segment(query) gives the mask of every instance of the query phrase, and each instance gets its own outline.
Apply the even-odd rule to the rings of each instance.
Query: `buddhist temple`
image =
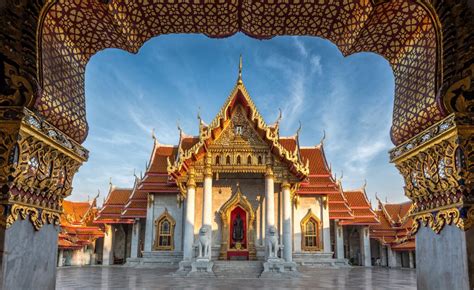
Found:
[[[104,237],[104,233],[101,228],[93,223],[98,211],[96,204],[96,197],[92,201],[82,202],[76,202],[64,200],[63,205],[64,211],[60,218],[60,231],[58,241],[58,266],[74,266],[93,265],[101,262],[102,258],[102,254],[100,244],[100,240]]]
[[[154,145],[144,174],[136,177],[133,187],[129,189],[112,186],[93,223],[104,225],[105,231],[102,262],[106,265],[127,263],[128,265],[163,264],[178,265],[181,273],[211,272],[215,260],[259,260],[264,262],[264,271],[277,269],[284,272],[296,272],[296,265],[337,266],[361,265],[373,266],[379,257],[372,257],[377,240],[371,239],[372,227],[380,227],[383,217],[371,208],[364,186],[355,190],[343,190],[342,181],[334,176],[324,151],[324,136],[316,146],[300,146],[299,134],[302,127],[292,136],[281,136],[279,128],[282,118],[281,114],[275,122],[268,125],[260,114],[243,83],[240,64],[236,85],[213,120],[208,124],[198,116],[199,132],[195,135],[186,134],[180,127],[177,133],[179,139],[176,145],[163,144],[152,134]]]

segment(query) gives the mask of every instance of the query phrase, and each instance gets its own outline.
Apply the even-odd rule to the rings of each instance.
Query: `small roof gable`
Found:
[[[111,184],[108,195],[103,205],[98,214],[98,216],[93,223],[133,223],[133,219],[127,219],[123,218],[121,214],[133,190],[129,188],[118,188],[112,185]]]
[[[350,221],[345,221],[341,224],[352,225],[364,225],[379,224],[380,222],[376,214],[372,209],[365,190],[365,186],[359,189],[344,191],[344,196],[346,197],[348,204],[351,209],[354,216],[354,219]]]

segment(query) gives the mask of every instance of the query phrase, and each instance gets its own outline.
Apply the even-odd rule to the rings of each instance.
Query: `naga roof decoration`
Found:
[[[286,163],[293,174],[301,180],[307,177],[309,173],[309,165],[307,161],[305,165],[300,157],[297,146],[293,151],[288,150],[281,144],[278,132],[275,128],[267,125],[248,93],[243,83],[239,71],[239,77],[237,83],[219,112],[210,124],[206,126],[203,122],[200,122],[200,131],[198,136],[191,138],[196,142],[188,148],[183,147],[184,141],[188,138],[180,138],[180,143],[175,163],[169,159],[167,169],[168,173],[175,178],[184,175],[187,171],[190,164],[202,157],[207,150],[207,146],[217,139],[228,123],[234,108],[238,103],[245,107],[248,119],[255,125],[254,129],[260,133],[262,138],[267,142],[271,149],[272,153]]]

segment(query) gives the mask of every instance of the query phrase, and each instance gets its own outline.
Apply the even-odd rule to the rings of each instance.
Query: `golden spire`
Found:
[[[242,84],[242,55],[240,55],[239,64],[239,70],[237,83],[240,84]]]

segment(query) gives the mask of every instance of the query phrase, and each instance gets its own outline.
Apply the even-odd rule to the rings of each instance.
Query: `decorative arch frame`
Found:
[[[247,227],[247,237],[249,260],[256,260],[255,235],[255,212],[252,206],[246,197],[242,193],[239,186],[237,186],[237,190],[230,198],[226,203],[224,203],[219,211],[219,214],[221,219],[222,231],[221,246],[219,258],[221,260],[227,259],[227,254],[230,245],[229,241],[230,231],[230,216],[232,211],[235,207],[239,206],[247,212],[248,216]]]
[[[301,249],[304,251],[314,252],[315,251],[319,251],[322,249],[321,222],[319,218],[313,213],[311,209],[309,209],[307,214],[303,217],[300,223],[302,236],[301,239]],[[310,221],[314,221],[316,225],[316,247],[311,247],[306,245],[306,229],[307,225]]]
[[[174,249],[174,235],[176,222],[174,218],[170,215],[167,209],[165,207],[165,211],[156,219],[155,220],[154,224],[155,228],[155,237],[153,245],[153,250],[164,251],[173,251]],[[161,225],[163,221],[168,221],[170,224],[170,230],[169,228],[170,234],[169,233],[170,239],[170,245],[168,246],[163,246],[159,244],[160,237],[162,236],[161,229]]]
[[[398,145],[444,117],[446,101],[440,100],[438,90],[442,87],[444,64],[442,60],[443,36],[440,19],[434,5],[426,0],[396,0],[382,1],[378,0],[349,3],[313,3],[309,5],[296,2],[285,3],[249,0],[202,4],[182,2],[176,3],[145,4],[140,1],[131,5],[122,0],[96,2],[53,0],[44,7],[40,16],[37,37],[37,68],[38,82],[43,89],[34,106],[58,127],[80,143],[87,137],[88,126],[85,118],[83,78],[85,66],[93,54],[108,47],[117,47],[136,54],[145,41],[152,37],[172,33],[201,33],[214,38],[227,37],[239,32],[258,39],[268,39],[280,35],[303,35],[321,37],[332,41],[345,56],[364,51],[379,54],[388,60],[394,72],[396,86],[391,134],[393,143]],[[68,72],[66,77],[58,78],[50,73],[55,70]],[[412,78],[413,74],[418,78],[417,83]],[[161,21],[148,21],[156,17]]]

